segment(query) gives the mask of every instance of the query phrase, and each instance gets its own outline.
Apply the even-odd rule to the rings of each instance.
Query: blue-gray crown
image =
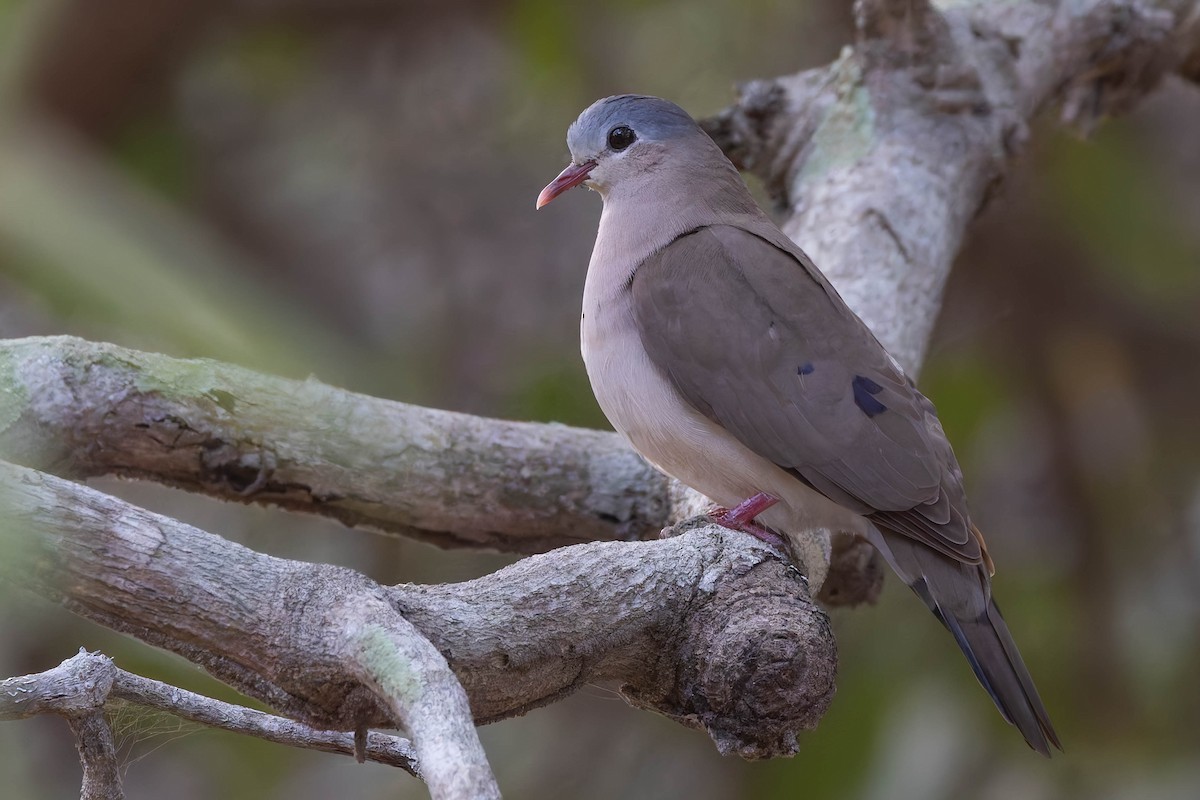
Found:
[[[662,141],[694,134],[699,131],[697,124],[684,110],[675,104],[657,97],[627,94],[609,97],[597,101],[583,111],[569,128],[567,136],[568,147],[576,160],[591,158],[605,149],[609,132],[615,127],[623,125],[631,127],[639,139]]]

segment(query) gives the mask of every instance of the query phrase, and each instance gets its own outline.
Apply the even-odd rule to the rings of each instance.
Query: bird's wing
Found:
[[[979,563],[987,557],[966,516],[961,474],[931,403],[920,394],[866,327],[799,250],[733,226],[716,225],[690,230],[644,260],[631,277],[634,318],[647,353],[687,401],[759,454],[795,474],[821,493],[887,528],[920,541],[962,562]]]

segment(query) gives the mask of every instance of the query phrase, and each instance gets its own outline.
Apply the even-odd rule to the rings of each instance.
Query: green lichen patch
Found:
[[[262,385],[267,390],[269,378],[209,359],[179,359],[153,354],[129,352],[122,354],[135,361],[120,366],[131,371],[132,382],[138,391],[182,402],[194,402],[203,398],[211,402],[229,415],[242,410],[238,387]]]
[[[212,389],[206,393],[209,398],[229,414],[235,413],[236,405],[236,397],[231,393],[222,389]]]
[[[838,99],[827,111],[812,138],[812,150],[802,169],[801,180],[807,182],[815,179],[835,169],[854,164],[869,152],[873,141],[876,119],[869,92],[863,83],[862,70],[852,55],[846,54],[832,67],[837,87]]]
[[[376,679],[384,693],[389,697],[402,699],[405,705],[409,705],[420,697],[423,691],[423,682],[410,660],[397,646],[391,633],[379,625],[369,624],[364,627],[359,640],[363,664]]]
[[[9,350],[0,350],[0,434],[2,434],[19,419],[28,404],[28,397],[26,389],[18,374],[18,358]]]

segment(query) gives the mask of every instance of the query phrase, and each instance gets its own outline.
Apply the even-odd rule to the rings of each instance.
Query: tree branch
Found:
[[[637,543],[595,543],[553,550],[469,583],[441,586],[380,587],[352,570],[273,558],[56,477],[0,462],[0,489],[8,511],[0,575],[84,616],[185,656],[221,679],[288,715],[319,727],[347,731],[409,720],[426,778],[431,769],[412,710],[405,709],[397,651],[364,647],[382,638],[389,643],[410,623],[443,655],[466,691],[476,720],[493,721],[551,702],[590,682],[613,686],[635,703],[710,732],[720,749],[758,758],[795,752],[797,731],[814,727],[832,697],[836,655],[827,618],[809,597],[803,577],[757,540],[708,525],[669,539]],[[428,719],[457,709],[443,691],[423,694]],[[439,680],[433,671],[418,676],[428,686]]]
[[[85,715],[68,717],[67,721],[76,739],[77,748],[83,769],[83,777],[80,795],[81,800],[120,800],[124,797],[119,766],[112,731],[102,710],[98,710]]]
[[[466,694],[441,654],[380,596],[364,602],[342,605],[347,614],[340,619],[345,649],[351,656],[347,665],[355,677],[376,696],[384,699],[391,717],[411,733],[432,798],[477,798],[487,800],[500,797],[500,791],[478,740]],[[355,735],[366,729],[366,722],[360,722]]]
[[[186,720],[288,746],[346,755],[357,755],[354,737],[341,732],[316,730],[293,720],[210,698],[115,668],[116,677],[111,696],[116,699],[161,710]],[[401,768],[417,777],[421,777],[417,755],[411,743],[401,738],[377,732],[370,732],[361,754],[366,760]]]
[[[745,84],[735,105],[703,124],[737,164],[761,176],[783,211],[782,229],[803,247],[911,376],[918,374],[940,305],[943,287],[967,226],[985,205],[1026,140],[1031,119],[1045,106],[1061,100],[1066,122],[1087,131],[1104,116],[1124,112],[1172,70],[1194,76],[1200,57],[1200,3],[1177,0],[1089,0],[1082,2],[945,3],[940,10],[927,0],[860,0],[855,5],[859,41],[831,65],[785,77]]]
[[[489,547],[516,552],[533,552],[591,540],[637,539],[656,534],[667,523],[666,478],[633,453],[615,434],[551,425],[493,420],[388,401],[340,390],[314,381],[290,381],[207,360],[181,360],[63,337],[0,341],[0,458],[76,478],[107,474],[148,479],[232,501],[265,503],[335,518],[348,525],[408,535],[444,546]]]

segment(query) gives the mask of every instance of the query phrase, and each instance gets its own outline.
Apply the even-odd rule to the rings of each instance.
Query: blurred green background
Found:
[[[565,126],[594,98],[625,90],[665,95],[703,116],[731,102],[733,83],[827,63],[852,36],[849,4],[835,0],[665,1],[575,5],[546,0],[0,0],[0,337],[68,333],[181,356],[203,355],[293,377],[307,376],[385,397],[496,416],[604,426],[577,355],[577,310],[600,201],[579,192],[535,215],[533,198],[566,161]],[[1001,195],[973,227],[955,272],[921,386],[936,402],[965,469],[976,516],[999,566],[996,590],[1068,750],[1050,762],[1034,756],[997,715],[946,633],[895,579],[876,607],[832,613],[842,653],[838,695],[827,717],[793,760],[751,764],[718,755],[707,737],[628,706],[600,687],[481,732],[506,796],[526,798],[1189,798],[1200,797],[1200,142],[1200,92],[1171,81],[1136,112],[1082,143],[1043,119]],[[424,797],[420,783],[390,768],[268,745],[131,710],[118,717],[129,797],[222,798]],[[150,486],[97,481],[97,486],[274,554],[350,565],[384,582],[464,580],[507,562],[499,556],[446,552],[263,509],[235,507]],[[115,656],[121,666],[198,690],[234,697],[189,665],[0,586],[0,674],[45,670],[83,645]],[[72,739],[59,719],[0,724],[0,795],[34,799],[76,796],[79,777]]]

